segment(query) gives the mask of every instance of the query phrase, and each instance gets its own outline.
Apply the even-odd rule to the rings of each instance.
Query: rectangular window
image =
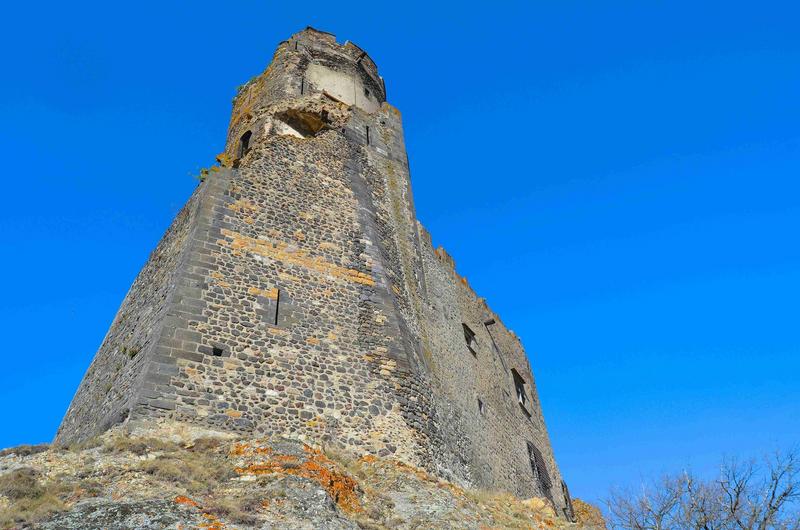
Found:
[[[366,126],[366,144],[369,145],[370,145],[371,141],[370,138],[370,127],[368,126]]]
[[[535,445],[530,442],[526,442],[530,464],[535,481],[536,481],[541,492],[549,499],[551,498],[550,490],[552,485],[545,463],[542,453]]]
[[[469,326],[462,322],[462,324],[465,340],[471,353],[474,355],[477,355],[476,351],[477,345],[476,336],[473,330]]]
[[[525,408],[527,403],[526,384],[524,380],[516,370],[514,369],[511,370],[514,381],[515,388],[517,399],[520,405]]]
[[[252,135],[252,131],[246,131],[241,137],[240,141],[240,145],[239,154],[240,158],[246,155],[250,148],[250,142]]]

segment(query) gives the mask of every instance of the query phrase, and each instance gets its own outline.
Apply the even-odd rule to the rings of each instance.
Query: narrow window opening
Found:
[[[370,127],[368,126],[366,126],[366,144],[369,145],[370,145]]]
[[[300,95],[304,95],[305,83],[305,82],[304,78],[301,78],[301,84],[300,91]]]
[[[280,303],[280,296],[281,292],[280,289],[276,289],[277,291],[275,301],[275,306],[274,319],[273,324],[277,326],[278,324],[278,318]]]
[[[482,415],[485,415],[485,407],[484,403],[481,399],[477,399],[479,413]]]
[[[223,353],[223,349],[215,346],[213,347],[212,348],[212,355],[217,357],[221,357]]]
[[[250,148],[250,143],[252,132],[247,130],[242,136],[240,140],[240,144],[239,155],[240,158],[244,156],[248,152]]]
[[[369,97],[370,95],[370,91],[366,88],[364,88],[364,95],[365,97]]]
[[[471,353],[474,355],[477,355],[476,351],[477,345],[476,335],[472,329],[464,323],[462,324],[465,340]]]
[[[298,41],[295,41],[294,45],[294,49],[297,50],[298,50]]]
[[[526,442],[530,464],[534,478],[538,483],[538,485],[542,493],[552,502],[551,493],[550,491],[552,486],[551,480],[548,473],[542,453],[537,447],[530,442]]]
[[[515,388],[517,399],[520,405],[525,408],[527,401],[527,396],[525,388],[526,384],[524,380],[515,369],[512,369],[512,374],[514,381]]]

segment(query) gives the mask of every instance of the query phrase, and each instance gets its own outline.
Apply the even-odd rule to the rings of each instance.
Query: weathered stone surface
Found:
[[[71,510],[57,515],[48,521],[35,525],[43,530],[126,530],[135,529],[148,530],[179,529],[189,525],[198,526],[206,522],[202,515],[189,507],[166,500],[148,500],[133,502],[115,502],[105,499],[88,499],[73,506]]]
[[[57,442],[76,442],[123,421],[132,430],[160,421],[179,422],[246,436],[288,436],[311,442],[336,443],[359,454],[388,455],[460,484],[507,491],[521,497],[547,497],[559,514],[570,512],[568,496],[552,453],[529,362],[518,338],[455,271],[453,260],[443,249],[434,249],[429,234],[416,221],[400,113],[385,101],[385,87],[372,60],[354,44],[339,45],[330,34],[307,29],[280,44],[268,69],[242,87],[235,100],[222,167],[213,167],[177,218],[134,283],[78,391],[58,432]]]
[[[283,438],[236,439],[228,432],[224,438],[211,436],[208,430],[189,423],[149,423],[145,436],[133,436],[118,426],[80,446],[13,450],[0,453],[0,528],[34,528],[66,530],[151,529],[332,529],[473,529],[500,528],[568,530],[605,529],[602,518],[576,525],[555,517],[547,499],[520,500],[506,493],[465,489],[393,458],[362,457],[330,447],[320,448]],[[576,506],[597,510],[577,501]]]

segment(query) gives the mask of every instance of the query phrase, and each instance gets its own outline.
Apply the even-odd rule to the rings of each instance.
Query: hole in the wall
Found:
[[[243,157],[250,149],[250,142],[252,135],[252,131],[247,131],[241,136],[240,140],[239,157]]]
[[[301,84],[300,91],[300,95],[304,95],[305,89],[305,79],[303,78],[301,78]]]
[[[528,400],[526,392],[526,384],[524,380],[516,370],[512,368],[511,372],[513,377],[516,395],[518,403],[525,409]]]
[[[323,130],[330,128],[330,123],[331,119],[326,110],[317,112],[313,112],[297,109],[287,109],[286,111],[280,112],[275,114],[275,118],[283,122],[296,132],[304,137],[308,137],[315,136]]]
[[[365,130],[366,140],[366,144],[369,145],[371,144],[370,131],[370,127],[366,125]]]
[[[212,355],[217,357],[221,357],[223,354],[223,349],[215,346],[213,347],[212,348]]]
[[[477,345],[476,335],[472,329],[466,324],[462,323],[465,340],[470,351],[473,355],[477,355],[476,351]]]
[[[477,399],[478,409],[478,410],[481,415],[485,415],[485,405],[483,401],[479,398]]]
[[[273,324],[277,326],[278,324],[278,319],[280,304],[280,297],[281,293],[280,289],[277,289],[277,291],[275,301],[275,312],[273,322]]]
[[[365,97],[369,97],[370,95],[370,91],[366,88],[364,88],[364,95]]]

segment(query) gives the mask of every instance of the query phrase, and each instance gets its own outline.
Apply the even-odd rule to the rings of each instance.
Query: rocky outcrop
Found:
[[[464,489],[396,460],[348,454],[335,447],[314,447],[289,439],[236,439],[229,435],[164,424],[154,431],[130,433],[117,428],[77,446],[53,448],[24,446],[0,452],[0,528],[83,529],[271,529],[349,529],[574,528],[603,528],[598,526],[580,526],[556,517],[548,501],[539,498],[520,500],[510,495]]]

